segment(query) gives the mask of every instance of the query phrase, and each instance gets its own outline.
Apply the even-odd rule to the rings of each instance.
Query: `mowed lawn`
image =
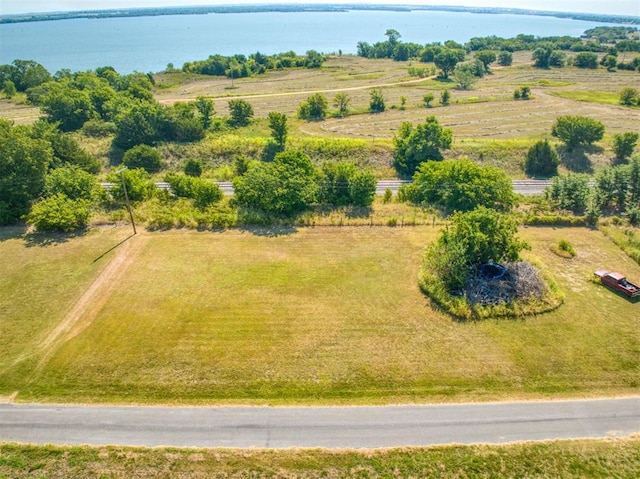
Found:
[[[127,236],[129,231],[106,229],[53,246],[28,248],[19,237],[0,242],[0,255],[10,271],[25,269],[34,262],[51,263],[54,274],[45,270],[34,280],[41,298],[51,297],[52,306],[41,300],[31,306],[28,316],[7,306],[16,300],[31,304],[30,291],[3,284],[0,296],[3,312],[0,322],[3,334],[0,394],[22,401],[101,402],[214,404],[372,403],[415,402],[637,394],[640,386],[640,303],[633,303],[590,281],[593,270],[604,267],[625,271],[631,279],[640,280],[640,268],[598,231],[581,228],[523,228],[520,234],[534,246],[531,252],[555,278],[566,294],[565,304],[554,312],[524,319],[458,322],[433,308],[416,284],[423,248],[436,237],[437,228],[425,227],[322,227],[283,232],[233,230],[221,233],[186,231],[141,233],[93,264],[93,259]],[[107,266],[123,253],[136,255],[123,263],[115,284],[102,284],[92,299],[101,303],[81,319],[82,326],[62,336],[49,347],[36,348],[65,316],[60,305],[59,273],[83,272],[68,286],[78,298]],[[579,256],[570,260],[558,257],[548,248],[562,238],[571,241]],[[30,351],[35,354],[15,362]]]

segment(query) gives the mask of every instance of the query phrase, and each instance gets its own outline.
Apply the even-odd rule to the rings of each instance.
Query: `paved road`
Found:
[[[299,407],[283,408],[249,407],[192,408],[132,407],[100,407],[0,404],[0,440],[33,443],[160,446],[285,448],[292,447],[364,448],[414,446],[455,443],[500,443],[513,441],[595,437],[618,437],[640,432],[640,397],[631,398],[594,400],[411,406],[364,407]]]
[[[542,194],[545,188],[551,184],[551,181],[545,180],[512,180],[515,193],[526,195],[531,195]],[[388,187],[393,194],[397,194],[399,187],[404,184],[410,183],[410,181],[402,180],[382,180],[377,183],[376,194],[383,195]],[[226,196],[233,195],[233,187],[230,181],[216,182]],[[169,183],[165,182],[157,182],[156,185],[158,188],[167,190],[170,188]],[[109,189],[113,187],[113,183],[103,182],[102,187]]]

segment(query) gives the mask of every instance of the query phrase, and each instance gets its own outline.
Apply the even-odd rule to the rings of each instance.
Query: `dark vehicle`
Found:
[[[621,292],[630,297],[640,297],[640,286],[630,283],[623,274],[615,272],[610,272],[603,270],[599,270],[594,273],[596,277],[598,277],[603,284]]]

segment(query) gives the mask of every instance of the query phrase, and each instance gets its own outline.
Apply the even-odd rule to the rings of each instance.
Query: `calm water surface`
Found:
[[[259,52],[271,54],[292,50],[301,54],[311,49],[327,53],[355,53],[359,40],[373,43],[386,39],[384,32],[392,27],[401,33],[403,41],[423,44],[451,39],[463,43],[473,37],[495,35],[502,37],[512,37],[522,33],[540,36],[562,35],[579,36],[587,29],[604,24],[550,17],[422,11],[404,12],[374,11],[350,11],[345,12],[318,13],[314,12],[216,14],[97,19],[81,19],[0,25],[0,64],[11,63],[15,58],[36,60],[52,72],[65,68],[75,71],[110,65],[121,73],[135,71],[162,71],[169,62],[180,68],[185,61],[204,59],[213,54],[227,55]]]

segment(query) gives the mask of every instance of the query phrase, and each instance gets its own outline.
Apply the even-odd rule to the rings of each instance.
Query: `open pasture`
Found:
[[[639,303],[634,304],[589,280],[595,268],[623,270],[633,280],[640,278],[640,268],[598,231],[581,228],[524,228],[520,233],[534,247],[531,253],[554,276],[566,295],[565,304],[555,311],[535,317],[460,323],[433,308],[416,286],[424,246],[435,238],[438,228],[421,226],[400,228],[336,227],[221,232],[176,231],[140,234],[128,239],[130,229],[100,229],[62,243],[29,244],[22,235],[5,230],[0,246],[5,265],[0,292],[0,359],[0,395],[13,400],[31,401],[212,404],[338,404],[455,401],[635,394],[640,386]],[[555,255],[549,247],[566,238],[578,252],[571,261]]]
[[[320,92],[326,95],[330,104],[336,92],[346,92],[351,98],[351,108],[355,111],[367,111],[371,88],[382,88],[388,110],[379,114],[360,113],[343,118],[330,118],[325,121],[301,124],[299,128],[302,134],[336,137],[371,138],[391,138],[403,121],[422,122],[427,115],[434,115],[445,126],[453,129],[455,139],[497,140],[508,139],[535,139],[549,137],[555,118],[562,115],[582,115],[596,118],[605,124],[608,135],[636,130],[640,115],[640,110],[614,104],[597,102],[599,96],[608,95],[608,101],[624,87],[640,88],[640,75],[634,72],[579,69],[567,67],[560,69],[536,69],[531,67],[530,52],[518,52],[514,57],[514,66],[505,68],[493,65],[493,72],[477,82],[471,90],[455,90],[455,82],[409,77],[409,67],[432,67],[418,62],[397,62],[390,60],[369,60],[353,56],[331,57],[319,71],[287,70],[247,79],[235,80],[233,89],[229,79],[213,79],[194,77],[185,80],[182,74],[169,74],[160,75],[157,98],[165,102],[182,101],[204,95],[214,99],[218,114],[225,115],[228,100],[233,97],[242,97],[253,105],[256,117],[266,116],[269,111],[278,111],[294,116],[300,103],[313,93]],[[527,101],[513,101],[513,91],[520,86],[530,86],[533,98]],[[452,92],[451,106],[439,107],[438,97],[444,88]],[[424,109],[422,98],[427,92],[435,95],[434,108]],[[405,109],[401,109],[400,96],[407,98]],[[578,101],[575,97],[583,99],[590,94],[594,101]]]

